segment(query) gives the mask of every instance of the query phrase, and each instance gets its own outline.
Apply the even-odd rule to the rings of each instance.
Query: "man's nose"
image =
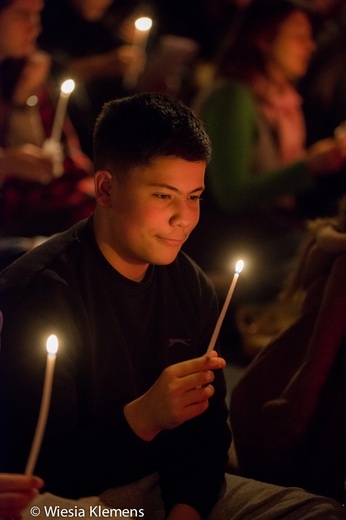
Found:
[[[174,203],[174,209],[170,221],[171,224],[181,226],[183,227],[193,225],[198,221],[199,215],[199,208],[198,206],[191,208],[191,201],[187,200],[179,200]]]

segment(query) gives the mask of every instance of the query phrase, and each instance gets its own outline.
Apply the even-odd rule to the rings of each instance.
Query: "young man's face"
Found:
[[[36,48],[36,39],[41,29],[40,20],[40,14],[43,7],[43,0],[13,0],[7,7],[0,12],[0,59],[13,58],[22,58],[28,56],[34,52]]]
[[[202,162],[190,162],[174,157],[162,157],[152,162],[150,166],[134,168],[125,179],[119,182],[113,177],[111,186],[108,211],[110,228],[108,239],[114,252],[114,258],[119,265],[112,264],[123,274],[132,272],[144,273],[148,264],[166,265],[174,261],[181,247],[199,220],[200,202],[200,196],[204,188],[204,176],[206,164]],[[130,275],[127,277],[136,278]]]

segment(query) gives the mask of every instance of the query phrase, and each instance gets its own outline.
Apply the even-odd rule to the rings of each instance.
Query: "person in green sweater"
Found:
[[[294,83],[305,75],[314,47],[312,23],[308,12],[292,0],[254,0],[246,11],[237,33],[220,58],[212,88],[201,94],[196,102],[196,109],[205,123],[213,145],[213,154],[207,177],[207,191],[213,210],[209,207],[202,218],[199,234],[194,236],[189,252],[209,271],[224,269],[225,262],[234,249],[245,255],[251,242],[253,250],[257,243],[256,264],[263,258],[264,271],[270,273],[270,283],[275,279],[275,291],[282,278],[283,260],[291,257],[303,232],[305,215],[297,203],[297,198],[311,192],[322,177],[331,177],[342,169],[345,162],[345,139],[329,138],[314,144],[309,150],[305,146],[305,126],[300,97]],[[277,279],[273,274],[273,269],[268,268],[272,260],[278,273]],[[206,241],[209,246],[206,256]]]
[[[327,175],[338,171],[345,161],[343,150],[334,138],[318,142],[308,150],[305,149],[305,125],[301,107],[301,99],[294,85],[306,72],[315,45],[312,35],[312,26],[309,15],[292,0],[254,0],[247,13],[236,40],[223,55],[217,71],[217,83],[203,104],[201,112],[214,145],[212,161],[209,170],[209,180],[214,199],[221,209],[231,211],[253,207],[260,207],[267,202],[277,201],[277,197],[300,192],[312,186],[314,177]]]

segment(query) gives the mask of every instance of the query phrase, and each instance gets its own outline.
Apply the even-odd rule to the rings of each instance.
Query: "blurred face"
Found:
[[[99,20],[103,17],[107,10],[113,2],[113,0],[71,0],[75,8],[79,13],[82,17],[84,19],[88,21],[95,21]]]
[[[204,188],[205,162],[194,163],[175,157],[164,157],[154,160],[149,166],[134,168],[121,182],[101,172],[96,172],[96,185],[98,181],[97,177],[103,178],[107,189],[100,188],[103,194],[97,201],[107,210],[107,223],[102,222],[99,227],[103,229],[108,228],[107,235],[104,239],[112,251],[112,257],[108,259],[113,266],[124,275],[133,279],[140,279],[144,274],[149,264],[165,265],[174,261],[181,247],[199,220],[200,196]]]
[[[40,19],[40,13],[43,7],[43,0],[13,0],[9,6],[0,12],[0,59],[13,58],[21,58],[30,55],[36,48],[36,39],[41,30]]]
[[[328,15],[333,12],[335,8],[342,4],[342,0],[311,0],[312,5],[314,10],[315,11],[320,14],[324,15]]]
[[[308,17],[305,13],[299,11],[295,11],[281,24],[278,35],[272,44],[268,54],[268,66],[270,73],[278,79],[293,81],[300,78],[305,75],[313,52],[315,49],[315,44],[312,35],[312,29],[310,21]]]

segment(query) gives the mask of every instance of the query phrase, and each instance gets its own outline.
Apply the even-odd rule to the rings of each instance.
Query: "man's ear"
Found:
[[[111,193],[113,180],[113,176],[109,171],[105,170],[97,170],[94,175],[95,193],[98,203],[103,207],[109,207],[111,204]]]

